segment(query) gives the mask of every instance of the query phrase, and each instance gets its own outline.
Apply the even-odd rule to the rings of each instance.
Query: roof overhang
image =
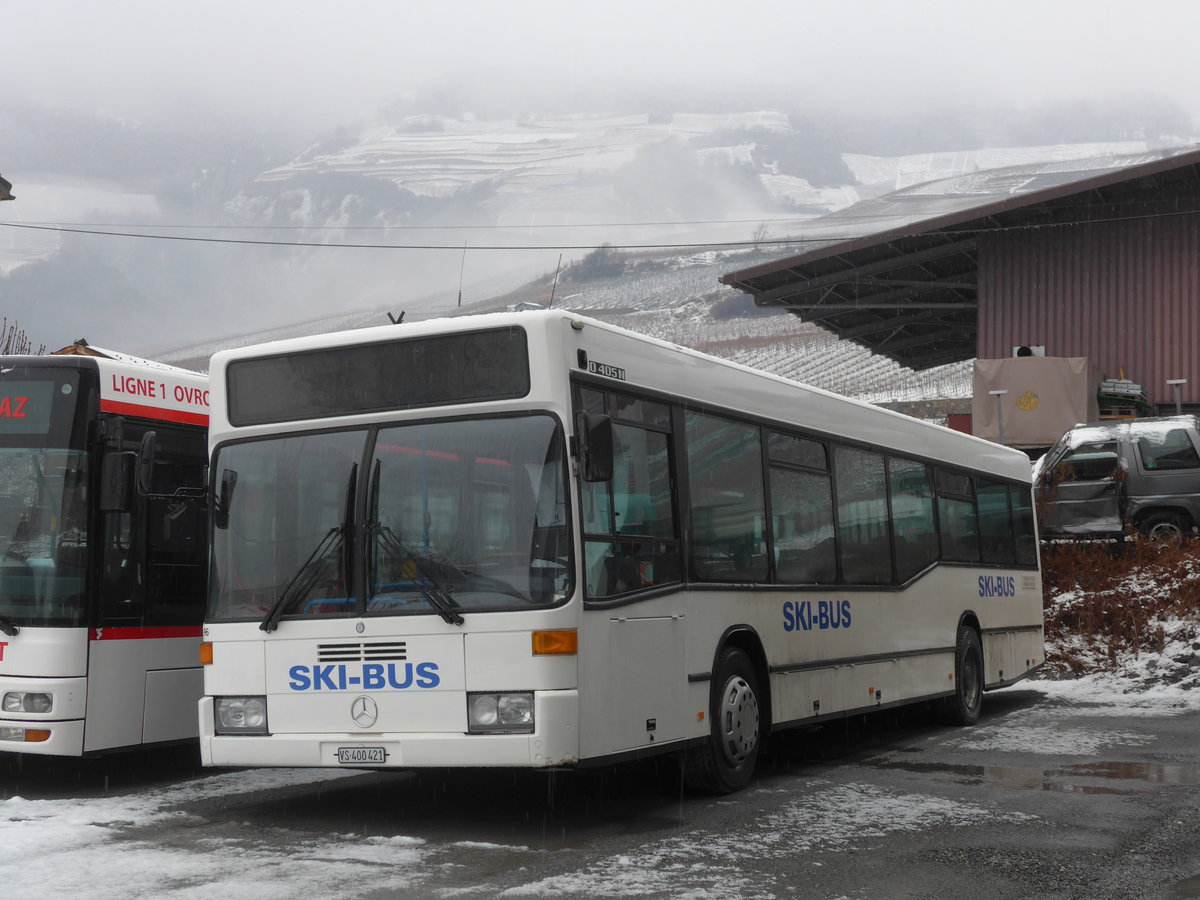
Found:
[[[1192,212],[1200,195],[1200,151],[1191,151],[1121,159],[1103,169],[1059,165],[1012,167],[978,175],[986,190],[967,193],[937,193],[936,182],[868,201],[814,221],[805,240],[814,246],[803,253],[723,275],[721,282],[752,295],[758,306],[784,309],[916,371],[976,357],[978,310],[978,248],[981,237],[1004,229],[1064,227],[1121,216],[1141,216],[1179,211],[1180,198],[1188,198]],[[881,229],[881,222],[903,222]]]

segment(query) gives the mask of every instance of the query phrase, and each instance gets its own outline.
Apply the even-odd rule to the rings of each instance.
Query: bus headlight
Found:
[[[51,711],[53,706],[52,694],[45,692],[12,691],[4,693],[1,705],[4,712],[47,713]]]
[[[245,697],[215,697],[215,730],[217,734],[244,734],[267,735],[266,696],[247,696]]]
[[[534,698],[531,692],[510,693],[475,693],[467,695],[468,717],[468,728],[470,733],[532,733],[534,729]]]

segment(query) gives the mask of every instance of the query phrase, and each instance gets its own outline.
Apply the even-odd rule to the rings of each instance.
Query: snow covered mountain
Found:
[[[203,366],[211,349],[278,336],[386,322],[383,312],[406,310],[409,319],[501,308],[520,300],[547,303],[553,272],[562,269],[554,304],[872,401],[967,395],[969,377],[963,366],[912,374],[785,315],[766,314],[717,281],[722,273],[789,252],[768,242],[797,234],[814,218],[922,181],[1036,159],[1059,159],[1144,150],[1148,140],[884,156],[848,152],[812,125],[778,110],[529,115],[413,114],[411,109],[355,130],[341,130],[296,153],[279,137],[207,132],[203,140],[110,118],[93,123],[58,118],[38,144],[40,118],[0,111],[0,123],[21,137],[3,162],[19,201],[4,204],[6,221],[27,227],[0,229],[0,304],[36,341],[58,346],[80,337],[147,356]],[[584,264],[609,245],[614,248],[607,274]],[[105,231],[147,238],[102,236]]]

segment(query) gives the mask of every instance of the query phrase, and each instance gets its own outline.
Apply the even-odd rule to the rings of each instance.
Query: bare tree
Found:
[[[13,354],[18,355],[41,355],[45,353],[46,348],[43,343],[35,350],[31,341],[26,333],[15,321],[10,324],[5,316],[0,327],[0,353],[7,355]]]

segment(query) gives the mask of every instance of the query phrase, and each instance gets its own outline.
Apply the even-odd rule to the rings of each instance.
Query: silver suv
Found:
[[[1127,420],[1096,425],[1079,425],[1069,430],[1035,465],[1034,478],[1040,530],[1043,536],[1118,537],[1132,528],[1152,537],[1179,541],[1196,533],[1200,520],[1200,419],[1189,416]]]

